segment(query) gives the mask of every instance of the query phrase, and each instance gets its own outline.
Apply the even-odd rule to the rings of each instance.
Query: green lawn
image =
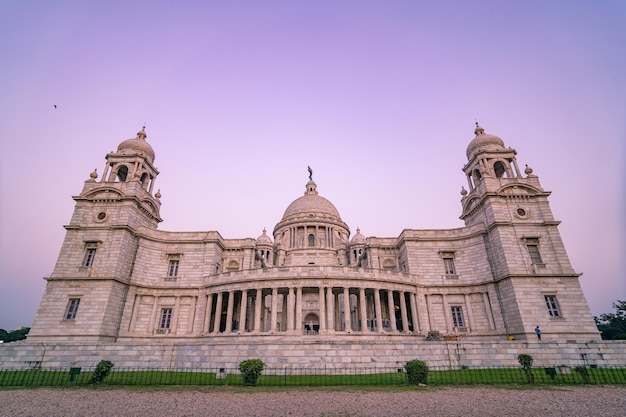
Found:
[[[309,369],[265,369],[258,381],[258,386],[366,386],[403,385],[407,384],[406,374],[395,369],[382,372],[378,369],[355,369],[350,371],[326,369],[313,370]],[[214,385],[244,385],[240,373],[234,369],[160,370],[115,368],[104,381],[105,385],[131,386],[193,385],[197,386]],[[449,370],[441,369],[431,369],[428,374],[428,386],[484,384],[498,385],[509,384],[528,384],[528,377],[521,368],[474,368]],[[0,387],[84,386],[89,384],[93,369],[83,369],[79,370],[75,368],[73,373],[70,369],[52,370],[0,370]],[[598,384],[626,384],[626,368],[587,368],[578,371],[572,368],[565,368],[561,373],[555,368],[532,368],[532,384],[553,385]]]

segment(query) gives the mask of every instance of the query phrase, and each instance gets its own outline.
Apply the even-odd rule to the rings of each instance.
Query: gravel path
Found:
[[[186,388],[181,390],[143,391],[116,389],[44,389],[0,391],[0,417],[45,417],[146,416],[190,417],[198,416],[241,417],[264,416],[340,417],[380,416],[391,417],[400,416],[459,417],[478,416],[482,417],[523,416],[549,417],[556,416],[579,417],[583,416],[622,417],[626,416],[626,387],[553,387],[549,389],[517,389],[476,387],[462,388],[429,388],[412,391],[372,391],[317,389],[289,389],[273,392],[240,391],[233,389]]]

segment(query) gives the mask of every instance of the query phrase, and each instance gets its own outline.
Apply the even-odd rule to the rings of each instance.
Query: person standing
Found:
[[[537,336],[539,341],[541,341],[541,331],[538,325],[537,327],[536,325],[535,332]]]

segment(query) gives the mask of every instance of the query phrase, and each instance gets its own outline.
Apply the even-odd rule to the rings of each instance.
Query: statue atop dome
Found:
[[[313,171],[312,169],[309,165],[307,168],[308,168],[309,176],[309,180],[313,181],[312,180]]]

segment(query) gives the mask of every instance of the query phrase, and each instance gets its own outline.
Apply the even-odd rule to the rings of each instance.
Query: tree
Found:
[[[8,332],[4,329],[0,329],[0,339],[4,342],[9,342],[26,339],[27,334],[29,333],[30,329],[29,327],[24,327],[14,331]]]
[[[626,340],[626,300],[616,300],[612,305],[615,310],[615,313],[607,313],[603,314],[599,317],[593,317],[599,330],[602,334],[602,339],[607,340]]]
[[[528,384],[534,383],[534,376],[532,370],[532,366],[534,359],[531,355],[527,354],[518,354],[518,360],[526,376]]]

